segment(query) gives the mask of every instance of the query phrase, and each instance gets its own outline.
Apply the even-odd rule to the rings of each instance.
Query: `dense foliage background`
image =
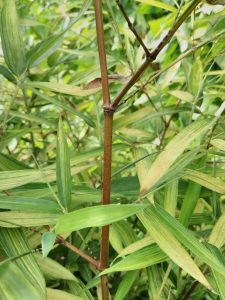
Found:
[[[225,299],[225,267],[224,250],[225,240],[224,183],[225,131],[224,119],[225,97],[225,11],[223,5],[210,5],[203,1],[197,7],[158,56],[153,68],[149,68],[123,99],[114,117],[111,209],[102,211],[100,205],[101,193],[103,138],[103,118],[101,81],[93,5],[92,1],[22,0],[16,2],[19,18],[16,32],[12,6],[8,15],[3,7],[1,14],[0,94],[0,299],[45,299],[47,285],[47,299],[101,299],[98,270],[63,244],[65,240],[97,260],[99,256],[100,226],[113,222],[110,231],[110,257],[109,280],[112,299]],[[111,96],[112,100],[145,60],[145,52],[128,26],[115,1],[105,0],[103,4],[105,38]],[[166,34],[190,3],[184,0],[171,0],[159,1],[143,0],[131,1],[123,0],[122,5],[148,49],[153,50]],[[14,0],[6,1],[7,5],[13,6]],[[63,235],[63,242],[59,238],[56,234]]]

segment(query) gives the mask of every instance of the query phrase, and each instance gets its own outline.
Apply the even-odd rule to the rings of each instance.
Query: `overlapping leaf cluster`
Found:
[[[5,0],[0,2],[1,12],[0,32],[1,36],[0,77],[1,91],[0,112],[0,299],[14,300],[39,299],[100,299],[99,272],[87,262],[58,241],[66,240],[98,261],[99,256],[100,226],[110,224],[110,267],[103,272],[109,275],[112,299],[225,299],[225,211],[224,204],[225,182],[225,133],[224,118],[225,98],[224,7],[202,1],[158,56],[153,68],[149,67],[143,75],[123,99],[115,115],[113,134],[112,196],[110,207],[100,205],[101,189],[103,141],[103,119],[100,71],[98,57],[93,6],[91,1],[23,1]],[[144,61],[145,53],[124,19],[115,1],[105,0],[104,5],[104,20],[110,91],[112,100]],[[128,0],[122,1],[125,10],[148,49],[154,50],[188,5],[190,1],[174,1]]]

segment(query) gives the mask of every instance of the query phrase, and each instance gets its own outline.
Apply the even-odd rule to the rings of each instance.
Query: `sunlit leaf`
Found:
[[[161,8],[165,10],[171,11],[172,12],[176,12],[177,10],[176,8],[171,5],[161,2],[163,1],[149,0],[136,0],[139,2],[148,4],[156,7]]]
[[[111,204],[112,205],[97,206],[85,208],[66,214],[61,217],[57,223],[55,228],[55,232],[59,234],[63,233],[70,232],[84,228],[91,227],[97,227],[102,226],[116,222],[126,218],[135,214],[146,206],[142,204],[138,205],[134,204],[121,205]]]
[[[161,152],[153,163],[146,177],[146,179],[141,182],[141,194],[148,192],[167,171],[169,168],[184,151],[190,144],[193,141],[206,131],[212,124],[212,121],[206,120],[201,120],[193,123],[185,128],[172,139],[169,144],[165,147],[164,151]]]

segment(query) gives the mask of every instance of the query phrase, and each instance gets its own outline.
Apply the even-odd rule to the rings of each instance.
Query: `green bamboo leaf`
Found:
[[[18,256],[25,253],[31,252],[28,242],[25,235],[21,229],[9,229],[0,227],[0,245],[1,247],[9,258],[12,257]],[[27,255],[15,260],[15,263],[23,273],[26,278],[35,288],[40,296],[40,299],[46,299],[46,294],[45,281],[41,272],[32,254]]]
[[[76,281],[69,281],[68,283],[70,291],[73,295],[78,296],[82,298],[82,300],[94,300],[94,298],[88,289],[84,284],[79,278],[76,278]]]
[[[179,90],[170,90],[169,93],[170,94],[175,97],[183,101],[190,102],[192,103],[194,100],[194,99],[193,95],[188,92]]]
[[[42,251],[43,257],[47,257],[49,253],[53,248],[56,240],[56,234],[53,232],[45,232],[42,236],[42,240],[41,245],[42,243]]]
[[[202,61],[200,55],[196,54],[194,58],[193,64],[191,69],[190,80],[189,84],[190,88],[191,94],[197,97],[202,87],[203,79],[203,66]]]
[[[15,84],[16,84],[16,79],[12,73],[8,70],[9,69],[1,65],[0,66],[0,74],[4,76],[7,80]]]
[[[183,225],[187,227],[188,225],[195,208],[200,195],[201,189],[201,185],[197,184],[193,182],[190,182],[188,185],[183,201],[180,213],[179,220]]]
[[[36,131],[36,129],[34,128],[27,128],[25,129],[19,129],[11,130],[10,132],[6,132],[6,133],[2,138],[1,136],[0,145],[0,150],[4,149],[4,147],[8,145],[13,139],[18,139],[28,133]]]
[[[201,185],[218,193],[224,194],[225,192],[225,182],[220,179],[198,171],[190,169],[188,169],[184,171],[184,173],[183,178],[186,179],[191,180]]]
[[[45,276],[46,277],[50,279],[56,279],[71,280],[75,280],[75,278],[73,274],[66,268],[54,260],[48,257],[44,257],[39,253],[35,253],[34,256],[42,272]]]
[[[71,175],[70,162],[69,151],[65,134],[63,128],[63,124],[61,118],[59,119],[58,132],[57,140],[56,159],[56,164],[57,186],[59,199],[62,205],[67,209],[68,209],[71,203],[72,180]]]
[[[40,117],[30,114],[20,113],[21,112],[11,110],[9,114],[14,117],[19,117],[17,118],[23,119],[40,124],[45,124],[49,126],[54,126],[55,128],[56,122],[53,118],[53,120],[48,120],[44,118]]]
[[[225,300],[225,284],[224,286],[225,278],[225,273],[223,274],[221,274],[217,272],[214,270],[212,270],[216,285],[216,290],[217,288],[221,300]],[[225,268],[225,261],[224,257],[218,249],[218,248],[213,245],[209,244],[206,244],[207,247],[210,251],[218,260]]]
[[[117,130],[121,128],[126,127],[131,124],[136,124],[139,122],[143,123],[143,121],[155,118],[158,118],[165,115],[168,115],[189,110],[185,107],[180,107],[178,108],[174,107],[165,109],[158,112],[153,111],[152,107],[151,106],[147,106],[145,107],[140,109],[134,112],[126,114],[127,115],[121,115],[116,118],[113,125],[114,130]]]
[[[224,266],[217,262],[218,261],[202,243],[196,238],[192,232],[187,229],[180,223],[174,218],[165,211],[158,205],[154,206],[151,205],[148,209],[145,210],[146,217],[150,222],[152,217],[157,220],[157,225],[160,221],[160,225],[156,228],[163,228],[167,230],[171,234],[176,237],[176,239],[180,241],[183,245],[189,249],[198,257],[205,263],[219,273],[224,274],[225,270]]]
[[[48,300],[63,300],[61,299],[68,300],[82,300],[84,299],[78,296],[73,295],[64,291],[56,289],[47,288],[47,294]]]
[[[171,232],[162,222],[161,218],[157,215],[157,211],[152,204],[149,208],[141,212],[137,215],[140,220],[146,229],[151,235],[155,241],[164,252],[179,266],[188,273],[194,278],[208,288],[211,289],[211,287],[207,280],[191,257],[188,253],[182,246]],[[167,213],[172,219],[174,218]]]
[[[5,212],[0,212],[0,226],[3,227],[7,227],[11,228],[18,227],[32,227],[48,225],[52,225],[56,224],[61,214],[40,213],[29,212],[13,211],[7,212],[9,211]]]
[[[219,149],[220,150],[225,151],[225,141],[220,139],[214,139],[212,140],[211,140],[210,144],[215,147]]]
[[[22,41],[21,32],[19,26],[18,18],[17,14],[16,5],[14,0],[5,0],[1,13],[0,23],[0,32],[4,57],[6,63],[10,69],[14,74],[18,76],[25,72],[26,68],[26,61],[25,54],[24,50],[25,48]]]
[[[149,287],[148,292],[151,300],[152,299],[159,299],[159,293],[162,283],[162,272],[156,265],[147,268],[148,281]],[[161,294],[160,296],[161,296],[160,300],[168,299]]]
[[[55,213],[60,211],[60,209],[57,203],[51,200],[38,198],[40,199],[22,197],[8,196],[4,196],[0,195],[0,208],[3,209],[7,209],[21,211],[45,212],[52,213],[56,212]]]
[[[173,216],[175,216],[177,204],[178,192],[178,186],[179,180],[176,179],[170,182],[169,182],[165,189],[165,190],[164,209]]]
[[[113,264],[107,269],[100,274],[106,274],[114,272],[119,272],[137,270],[151,266],[165,261],[168,260],[168,256],[160,249],[158,245],[154,244],[149,246],[135,252],[125,257],[121,260],[118,262]]]
[[[41,170],[34,170],[32,169],[28,170],[24,170],[4,171],[0,172],[0,191],[8,190],[17,187],[24,185],[31,182],[41,183],[52,182],[56,180],[56,178],[55,165],[52,166],[44,168]],[[72,176],[81,172],[91,167],[92,165],[88,164],[90,165],[74,167],[71,168],[71,172]]]
[[[37,95],[41,98],[53,104],[57,107],[59,107],[64,110],[68,112],[77,116],[86,122],[89,126],[94,127],[95,127],[95,123],[92,119],[92,118],[85,114],[58,100],[54,97],[51,97],[39,92],[38,90],[32,88],[31,90]]]
[[[113,223],[129,217],[135,214],[142,209],[147,206],[142,204],[138,205],[132,204],[122,205],[112,204],[110,205],[106,205],[96,206],[85,208],[63,215],[56,224],[55,231],[58,234],[79,230],[83,228],[92,227],[98,227]]]
[[[136,166],[137,173],[139,181],[139,182],[143,182],[144,179],[145,181],[146,175],[151,166],[152,162],[152,160],[150,156],[149,158],[149,153],[146,149],[139,147],[133,150],[134,155],[134,159],[137,161]],[[140,160],[141,158],[145,158],[141,160]]]
[[[114,298],[114,300],[119,300],[124,299],[129,292],[137,277],[138,273],[137,271],[129,271],[131,272],[127,272],[123,277],[119,285],[115,295]]]
[[[38,65],[45,59],[48,57],[58,49],[61,45],[63,41],[64,32],[62,32],[62,33],[51,36],[44,40],[39,43],[30,50],[27,54],[28,67],[31,68],[32,68]]]
[[[209,239],[209,243],[214,245],[218,248],[222,248],[225,243],[225,213],[223,213],[214,226],[210,235]]]
[[[23,163],[19,161],[8,155],[7,155],[0,153],[0,171],[18,170],[29,169],[30,169],[30,167]]]
[[[90,5],[90,0],[87,0],[82,6],[81,10],[78,12],[77,16],[73,18],[70,22],[69,26],[64,30],[58,34],[53,35],[42,41],[32,48],[27,54],[27,58],[29,67],[32,68],[40,64],[43,60],[47,58],[55,52],[61,45],[65,34],[84,14],[86,12]]]
[[[110,244],[114,250],[118,253],[120,253],[122,251],[123,247],[122,242],[121,235],[119,235],[117,231],[111,226],[110,225],[109,240]]]
[[[185,193],[181,208],[180,213],[179,221],[185,226],[187,227],[189,223],[193,214],[199,198],[201,190],[201,185],[198,184],[194,182],[189,182],[187,189]],[[200,169],[204,167],[207,157],[205,156],[203,156],[203,158],[199,160],[197,164],[196,165],[196,169]]]
[[[128,222],[127,222],[123,220],[113,224],[110,227],[110,242],[112,246],[117,252],[117,253],[121,252],[124,246],[126,247],[127,246],[135,241],[136,241],[137,238],[133,229]]]
[[[176,14],[177,10],[177,9],[171,5],[161,2],[163,1],[149,0],[135,0],[142,3],[150,4],[149,5],[157,7],[162,9],[167,10],[171,12],[175,12]]]
[[[133,253],[146,247],[150,245],[154,244],[154,241],[152,237],[148,236],[146,236],[146,237],[131,244],[126,247],[119,253],[118,257],[122,257],[129,254]]]
[[[27,280],[26,276],[18,266],[14,263],[10,261],[9,261],[0,265],[0,299],[11,300],[43,300],[43,296],[39,294],[36,288],[32,284],[29,280]]]
[[[211,121],[207,120],[199,120],[201,121],[196,121],[187,127],[185,128],[172,139],[169,144],[165,147],[164,151],[161,152],[153,163],[146,177],[141,184],[141,193],[144,194],[150,190],[166,173],[171,166],[184,151],[194,140],[207,131],[212,125],[215,120]]]
[[[96,93],[100,91],[101,89],[100,87],[88,89],[84,89],[78,86],[74,86],[74,85],[60,83],[48,82],[44,82],[34,81],[30,82],[26,81],[23,85],[27,88],[31,87],[40,89],[54,92],[64,94],[71,95],[79,97],[84,97],[95,94]]]

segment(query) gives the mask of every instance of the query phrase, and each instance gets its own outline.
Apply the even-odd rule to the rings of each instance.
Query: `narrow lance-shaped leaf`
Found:
[[[224,285],[225,279],[225,273],[223,274],[221,274],[217,272],[214,270],[212,270],[213,276],[215,280],[216,285],[216,289],[218,290],[220,297],[221,300],[225,300],[225,283]],[[213,245],[209,244],[206,244],[206,246],[210,251],[218,260],[224,267],[225,265],[225,259],[221,252],[218,249],[218,248]]]
[[[196,238],[192,232],[187,229],[174,218],[170,215],[158,205],[154,206],[151,206],[147,209],[145,211],[150,221],[153,217],[158,220],[160,224],[157,228],[165,228],[173,235],[186,247],[190,250],[198,257],[204,262],[219,273],[224,274],[225,270],[224,266],[218,262],[218,261],[202,243]]]
[[[62,214],[41,213],[28,212],[14,211],[8,211],[4,212],[0,212],[0,226],[3,227],[7,227],[11,228],[18,227],[31,227],[49,225],[56,224],[58,219],[61,215]]]
[[[118,262],[112,265],[107,269],[102,272],[101,274],[106,274],[114,272],[119,272],[135,270],[139,270],[165,261],[168,260],[168,256],[161,250],[157,244],[153,244],[128,255]]]
[[[211,127],[215,119],[213,121],[205,120],[196,121],[184,129],[174,137],[170,143],[165,147],[164,151],[161,152],[153,163],[147,175],[145,180],[141,183],[141,193],[144,194],[150,190],[160,179],[160,178],[164,176],[170,167],[176,160],[184,151],[190,144],[193,141],[202,134],[206,132],[207,129]]]
[[[211,140],[210,144],[215,147],[219,149],[220,150],[225,151],[225,141],[221,139],[214,139],[212,140]]]
[[[193,214],[199,198],[201,190],[201,185],[198,184],[194,182],[189,182],[187,189],[185,193],[184,197],[180,211],[179,221],[185,226],[188,226],[190,219]],[[207,156],[203,156],[203,158],[199,160],[196,166],[197,169],[202,169],[200,168],[204,167]]]
[[[1,13],[1,19],[0,30],[2,45],[3,52],[5,61],[8,66],[13,73],[18,76],[22,74],[26,69],[26,61],[25,54],[24,50],[25,48],[22,41],[22,37],[21,37],[17,13],[15,1],[13,0],[5,0]]]
[[[68,29],[70,29],[72,25],[74,25],[80,18],[85,12],[88,8],[90,4],[90,0],[88,0],[83,4],[81,9],[78,13],[76,17],[71,20],[71,22],[67,28],[58,34],[53,35],[42,41],[35,46],[27,53],[28,63],[30,68],[37,66],[39,64],[57,50],[61,45],[63,41],[63,38]]]
[[[64,291],[56,289],[47,288],[47,292],[48,300],[62,300],[60,299],[69,300],[82,300],[84,299],[78,296],[73,295]]]
[[[162,2],[164,1],[150,0],[136,0],[139,2],[148,4],[152,6],[153,6],[166,10],[173,12],[176,12],[177,10],[176,8],[171,5],[164,3]]]
[[[75,280],[75,278],[74,276],[67,268],[63,266],[59,263],[52,259],[48,257],[44,257],[39,253],[34,253],[34,256],[42,272],[47,278],[56,279],[71,280]]]
[[[38,199],[30,197],[22,197],[4,196],[0,195],[0,208],[3,209],[7,209],[20,211],[27,212],[25,211],[41,212],[45,212],[50,213],[55,212],[59,212],[60,209],[56,202],[52,200],[46,199],[42,199],[40,198]]]
[[[57,184],[59,199],[64,208],[68,209],[70,205],[71,201],[72,180],[71,179],[70,160],[68,147],[65,134],[63,128],[63,124],[61,119],[61,117],[59,121],[58,132],[57,144],[56,161],[56,168],[57,180]]]
[[[31,250],[25,235],[22,229],[9,229],[0,227],[0,245],[8,257],[14,257],[26,253],[31,252]],[[15,263],[23,273],[28,281],[34,286],[41,299],[45,300],[46,296],[45,281],[41,272],[32,254],[21,257],[15,260]]]
[[[97,92],[101,90],[100,88],[84,89],[78,86],[73,86],[75,85],[61,83],[53,82],[41,82],[37,81],[29,82],[28,81],[24,83],[26,87],[32,87],[41,89],[58,93],[66,94],[75,96],[80,97],[85,97],[96,93]]]
[[[174,181],[169,182],[165,189],[165,195],[164,206],[165,210],[173,216],[175,216],[177,203],[178,191],[178,182],[180,182],[176,179],[172,180]]]
[[[201,187],[200,185],[193,182],[190,182],[187,188],[183,201],[180,212],[179,220],[184,226],[188,226],[189,223],[192,215],[197,204],[198,199],[200,195]]]
[[[10,71],[5,67],[1,65],[0,66],[0,74],[4,76],[5,78],[11,82],[16,83],[16,79]]]
[[[220,218],[219,218],[212,231],[209,238],[209,243],[214,245],[219,248],[223,247],[223,246],[225,243],[225,211]]]
[[[220,179],[198,171],[190,169],[188,169],[184,171],[184,176],[183,174],[184,179],[188,179],[193,181],[201,185],[218,193],[224,194],[225,192],[225,182]]]
[[[126,273],[122,279],[119,285],[116,293],[114,297],[114,300],[119,300],[124,299],[132,287],[133,283],[134,284],[136,277],[137,279],[138,272],[136,271],[131,271],[127,273]]]
[[[38,96],[46,101],[51,103],[55,105],[57,107],[59,107],[64,110],[69,112],[69,113],[73,114],[77,116],[86,122],[89,126],[94,127],[95,127],[95,124],[91,117],[85,114],[58,100],[54,97],[51,97],[45,94],[40,92],[37,90],[33,88],[30,89]]]
[[[37,289],[27,280],[26,276],[18,266],[14,263],[10,261],[6,261],[8,262],[3,262],[0,266],[0,299],[11,300],[16,300],[14,299],[21,300],[43,300],[42,296],[38,293]]]
[[[119,221],[123,219],[131,216],[135,214],[139,211],[148,205],[139,204],[141,205],[131,204],[124,205],[110,204],[112,205],[99,206],[95,206],[82,209],[63,215],[56,224],[55,231],[58,234],[75,231],[75,230],[79,230],[83,228],[92,227],[99,227],[115,222]]]
[[[148,267],[147,270],[148,281],[149,287],[148,291],[150,298],[151,299],[155,299],[159,298],[159,293],[162,283],[163,279],[162,278],[162,270],[158,268],[158,267],[154,265],[155,266]],[[167,299],[161,295],[161,296],[162,300]]]
[[[182,246],[172,233],[166,228],[159,217],[155,214],[155,210],[152,204],[149,208],[139,213],[138,217],[146,229],[151,235],[155,241],[164,252],[179,266],[184,270],[190,274],[190,275],[201,283],[208,288],[211,289],[211,287],[207,280],[202,273],[191,257],[188,253]]]

